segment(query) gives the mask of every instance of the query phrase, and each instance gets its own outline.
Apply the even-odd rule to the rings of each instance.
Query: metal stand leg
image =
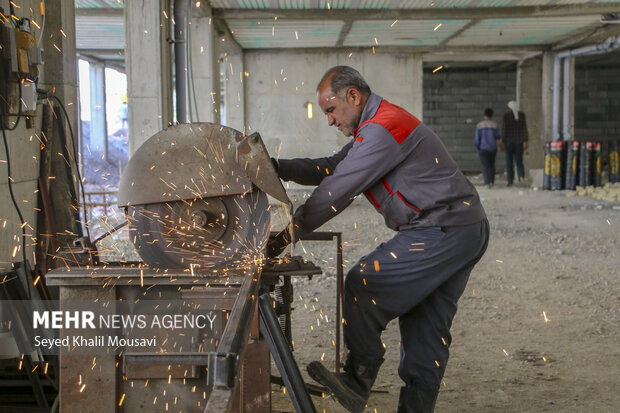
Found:
[[[281,330],[280,325],[271,304],[271,298],[268,294],[264,294],[259,297],[259,307],[260,329],[266,339],[271,353],[281,374],[292,401],[297,413],[316,413],[316,410],[288,344],[288,343]]]
[[[30,353],[33,352],[32,341],[28,336],[29,326],[32,326],[32,322],[27,315],[32,315],[32,302],[25,301],[28,299],[35,299],[35,297],[28,297],[20,280],[20,271],[27,271],[22,275],[29,284],[32,277],[30,274],[27,261],[23,267],[9,273],[15,275],[11,281],[0,285],[0,300],[14,300],[11,308],[7,308],[7,312],[14,327],[11,330],[14,339],[19,350],[22,354],[23,365],[22,366],[30,382],[34,397],[37,403],[38,407],[49,409],[49,404],[38,373],[34,373],[34,363]],[[1,406],[0,410],[4,411]]]

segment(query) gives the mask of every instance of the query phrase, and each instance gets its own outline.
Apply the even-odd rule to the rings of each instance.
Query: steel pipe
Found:
[[[187,33],[189,29],[188,18],[191,9],[190,0],[174,0],[174,47],[175,79],[176,101],[176,115],[178,123],[190,123],[188,107],[188,65],[187,42]]]

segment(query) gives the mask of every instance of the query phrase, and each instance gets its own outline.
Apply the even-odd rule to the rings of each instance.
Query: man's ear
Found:
[[[347,91],[347,100],[351,99],[350,100],[351,105],[359,105],[361,102],[361,94],[357,89],[353,88],[349,88]]]

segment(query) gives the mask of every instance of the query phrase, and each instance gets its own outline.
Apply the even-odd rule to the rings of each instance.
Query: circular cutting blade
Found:
[[[266,194],[260,191],[253,191],[245,194],[210,198],[178,201],[129,207],[127,211],[132,241],[143,260],[152,268],[172,269],[189,268],[219,271],[243,267],[261,255],[268,236],[270,219]]]

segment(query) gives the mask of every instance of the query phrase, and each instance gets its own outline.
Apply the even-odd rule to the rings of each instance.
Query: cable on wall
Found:
[[[49,97],[57,101],[61,108],[68,125],[70,133],[72,150],[73,154],[73,158],[75,163],[77,176],[81,191],[83,215],[84,221],[86,221],[86,205],[85,192],[82,179],[78,162],[78,159],[76,150],[75,139],[71,123],[64,104],[61,99],[54,95],[50,95]],[[90,240],[90,235],[89,228],[86,222],[84,224],[88,239]]]
[[[13,182],[11,170],[11,165],[9,149],[6,134],[6,130],[2,127],[2,136],[6,155],[7,173],[7,177],[9,193],[14,207],[18,215],[20,222],[20,226],[22,234],[22,243],[21,247],[24,267],[26,267],[27,258],[26,253],[26,236],[27,236],[25,228],[27,223],[24,219],[21,211],[15,197],[13,189]],[[28,282],[28,297],[31,298],[31,289],[30,282]],[[13,128],[7,130],[14,130],[18,124],[19,116]],[[4,116],[0,115],[3,123],[4,123]]]

